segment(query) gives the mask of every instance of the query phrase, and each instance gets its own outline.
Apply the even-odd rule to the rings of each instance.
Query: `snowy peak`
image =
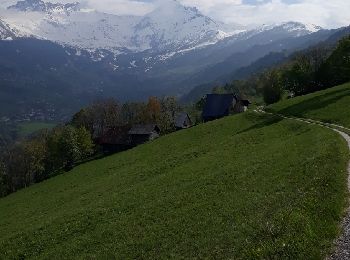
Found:
[[[170,48],[175,51],[181,49],[188,48],[192,48],[199,45],[212,44],[223,38],[226,34],[220,28],[221,24],[216,23],[215,21],[199,12],[197,8],[184,6],[176,1],[165,1],[152,12],[144,16],[141,20],[135,27],[135,42],[140,43],[149,41],[150,46],[153,50],[162,51],[165,49]]]
[[[315,24],[305,24],[298,22],[286,22],[276,27],[280,27],[289,32],[298,32],[307,34],[316,32],[322,29],[322,27],[314,25]]]
[[[25,12],[43,12],[48,13],[59,12],[63,12],[68,13],[74,11],[79,11],[80,9],[80,5],[78,2],[74,3],[60,4],[62,3],[55,3],[45,2],[41,0],[25,0],[23,1],[19,1],[14,5],[8,7],[9,10],[15,10]]]
[[[322,27],[312,24],[305,24],[298,22],[293,22],[292,21],[283,23],[278,24],[268,25],[264,25],[259,29],[262,31],[283,31],[291,34],[298,37],[312,33],[314,33],[323,29]]]

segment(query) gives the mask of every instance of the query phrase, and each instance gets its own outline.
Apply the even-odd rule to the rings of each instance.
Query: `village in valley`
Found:
[[[137,124],[130,126],[126,125],[118,126],[111,126],[106,129],[94,129],[95,136],[94,137],[94,142],[101,147],[104,153],[111,153],[123,151],[144,143],[154,140],[161,136],[162,130],[160,126],[155,122],[151,123],[143,124]],[[201,122],[207,122],[219,119],[231,115],[246,112],[251,103],[248,99],[243,99],[235,94],[207,94],[204,99],[205,101],[201,115]],[[169,117],[173,119],[172,126],[173,131],[177,131],[187,129],[199,123],[192,119],[190,114],[186,112],[169,112],[172,113]]]

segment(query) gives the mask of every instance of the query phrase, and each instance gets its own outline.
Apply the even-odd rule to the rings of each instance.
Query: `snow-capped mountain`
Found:
[[[134,41],[138,44],[147,43],[150,49],[162,51],[169,49],[174,51],[178,50],[191,48],[215,43],[222,39],[242,31],[234,28],[224,31],[221,24],[203,15],[195,8],[185,7],[175,1],[171,1],[164,3],[158,8],[141,19],[134,28]]]
[[[231,42],[249,39],[265,31],[271,33],[282,36],[293,36],[298,37],[312,33],[322,28],[292,22],[275,25],[265,25],[252,30],[247,30],[244,26],[236,25],[229,25],[218,22],[200,13],[196,8],[184,6],[175,0],[165,0],[153,11],[143,16],[121,16],[99,12],[95,10],[87,9],[85,5],[78,2],[64,4],[47,2],[40,0],[21,0],[0,10],[0,18],[17,37],[33,37],[39,39],[44,39],[64,45],[87,50],[94,52],[101,49],[110,51],[115,54],[145,52],[152,53],[152,57],[163,61],[175,55],[216,44],[222,41]]]
[[[263,25],[257,28],[256,31],[261,31],[259,32],[273,30],[277,33],[278,32],[287,32],[292,34],[296,37],[305,35],[319,31],[323,29],[322,27],[312,24],[302,24],[304,23],[290,21],[290,22],[281,23],[279,24]]]
[[[203,15],[195,8],[186,7],[174,0],[166,1],[155,10],[144,16],[119,16],[82,8],[79,3],[63,4],[57,4],[47,3],[41,0],[24,0],[8,7],[6,11],[2,10],[1,14],[2,18],[22,35],[31,36],[41,39],[45,39],[67,45],[89,50],[102,49],[110,50],[116,53],[128,51],[135,52],[150,50],[157,52],[170,50],[174,51],[213,44],[222,39],[242,31],[240,28],[229,28]]]

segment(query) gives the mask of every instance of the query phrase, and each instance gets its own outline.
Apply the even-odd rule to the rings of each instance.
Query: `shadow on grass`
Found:
[[[284,119],[278,116],[272,116],[266,117],[265,115],[261,115],[262,119],[263,117],[264,119],[262,122],[255,124],[248,128],[244,129],[243,130],[236,133],[237,135],[249,132],[250,131],[258,130],[278,123],[282,121]]]
[[[350,89],[342,89],[344,90],[340,90],[323,94],[324,95],[317,96],[310,99],[305,100],[301,102],[290,106],[276,112],[286,115],[302,116],[305,113],[316,110],[321,109],[336,102],[341,99],[348,96],[350,97]]]

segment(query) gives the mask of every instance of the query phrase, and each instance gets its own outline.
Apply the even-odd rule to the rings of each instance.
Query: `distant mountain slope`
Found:
[[[2,101],[0,114],[4,116],[24,115],[45,113],[50,118],[61,119],[95,99],[102,97],[115,97],[120,100],[138,100],[146,98],[151,95],[177,95],[188,93],[192,86],[202,83],[210,82],[221,77],[231,71],[246,66],[272,51],[277,50],[287,49],[291,52],[299,46],[306,47],[310,44],[320,40],[331,32],[321,31],[315,34],[292,38],[263,45],[257,45],[242,53],[234,54],[224,62],[210,67],[206,66],[204,71],[195,74],[198,69],[193,62],[197,54],[192,53],[186,53],[179,59],[165,61],[162,66],[154,66],[152,73],[147,71],[147,64],[143,64],[138,60],[143,58],[145,53],[116,56],[106,51],[91,52],[63,46],[46,41],[23,38],[11,41],[0,41],[0,94]],[[250,42],[246,40],[232,45],[236,50]],[[212,54],[216,53],[221,54],[221,48],[207,52]],[[192,70],[186,71],[184,70],[192,64]],[[186,60],[191,60],[186,66]],[[285,44],[281,47],[281,42]]]
[[[245,52],[234,54],[227,58],[224,62],[216,64],[201,71],[188,80],[183,82],[184,85],[194,85],[193,82],[201,82],[202,84],[195,86],[188,94],[184,95],[182,99],[185,101],[195,101],[208,92],[210,92],[215,85],[223,85],[237,79],[244,79],[252,74],[257,73],[272,66],[280,64],[290,59],[290,54],[310,48],[329,46],[327,47],[332,48],[336,45],[340,39],[350,34],[350,27],[345,27],[334,30],[321,30],[315,33],[296,38],[288,38],[265,45],[257,45]]]
[[[70,115],[78,109],[95,99],[105,96],[140,98],[144,93],[140,87],[140,83],[136,77],[124,73],[120,74],[114,71],[114,66],[107,61],[92,60],[89,53],[78,50],[66,47],[66,48],[48,41],[44,41],[33,39],[20,39],[11,41],[0,41],[0,115],[4,116],[27,115],[32,113],[36,114],[46,113],[48,118],[55,117],[58,119],[65,115]],[[128,82],[128,88],[123,86],[124,82]]]

